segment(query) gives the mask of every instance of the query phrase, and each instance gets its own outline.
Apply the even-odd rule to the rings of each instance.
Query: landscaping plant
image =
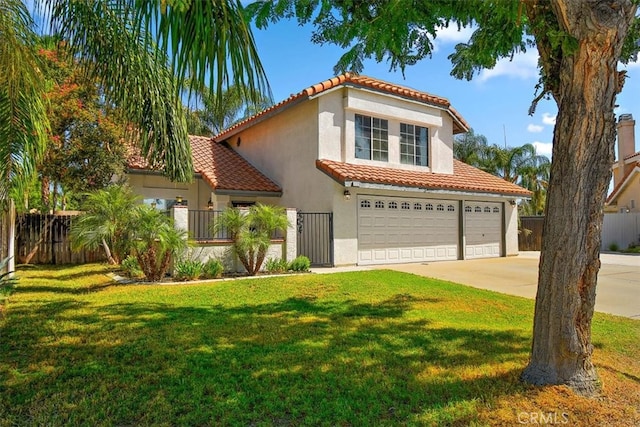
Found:
[[[196,280],[201,277],[204,269],[204,265],[201,261],[192,259],[184,259],[176,262],[174,266],[174,279],[180,281],[187,281]]]
[[[162,212],[146,205],[137,205],[132,216],[132,222],[135,226],[131,229],[132,246],[132,253],[136,258],[147,280],[151,282],[160,281],[165,275],[169,267],[172,256],[187,248],[186,231],[174,229],[173,221]]]
[[[222,277],[223,272],[224,268],[223,264],[218,260],[214,259],[210,259],[203,265],[201,278],[206,279],[216,279]]]
[[[133,213],[139,201],[139,197],[134,194],[129,187],[121,185],[112,185],[105,189],[97,190],[87,194],[83,206],[84,213],[74,221],[70,231],[71,244],[74,250],[86,249],[95,249],[102,247],[110,264],[119,264],[130,252],[132,243],[131,236],[131,229],[135,227],[132,223]]]
[[[224,211],[212,225],[214,234],[225,228],[233,242],[232,251],[238,258],[245,268],[248,274],[253,276],[260,270],[271,242],[271,237],[276,230],[286,230],[288,222],[284,208],[257,203],[246,210],[241,210],[237,208],[230,208]]]
[[[297,257],[289,264],[289,270],[295,271],[298,272],[305,272],[309,271],[311,264],[311,262],[309,258],[303,255],[301,255]]]
[[[269,273],[277,274],[286,272],[288,269],[288,264],[285,259],[277,258],[268,258],[265,264],[265,270]]]
[[[122,261],[121,266],[123,273],[127,276],[131,278],[138,278],[145,277],[139,265],[136,257],[129,255]]]

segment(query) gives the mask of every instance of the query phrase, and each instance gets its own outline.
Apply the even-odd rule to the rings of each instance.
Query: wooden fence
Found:
[[[542,243],[542,233],[544,216],[534,216],[528,217],[524,216],[520,218],[521,224],[518,236],[518,247],[519,251],[540,251]]]
[[[104,261],[106,259],[102,250],[95,250],[91,251],[85,250],[77,252],[72,251],[69,236],[69,231],[72,224],[77,215],[47,214],[21,214],[16,218],[16,253],[17,263],[48,264],[79,264]]]

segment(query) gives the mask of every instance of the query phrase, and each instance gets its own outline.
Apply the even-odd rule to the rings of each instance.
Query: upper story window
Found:
[[[388,120],[355,114],[355,157],[359,159],[375,160],[380,161],[388,161]]]
[[[400,126],[400,163],[423,166],[428,166],[428,129],[425,127],[401,123]]]

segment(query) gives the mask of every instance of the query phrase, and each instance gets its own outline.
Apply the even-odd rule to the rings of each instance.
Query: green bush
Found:
[[[289,264],[289,269],[298,272],[304,272],[309,271],[311,264],[310,259],[304,255],[300,255]]]
[[[614,243],[609,244],[608,248],[610,252],[611,251],[615,252],[619,251],[619,247],[617,243],[613,242]]]
[[[221,277],[224,270],[224,267],[221,261],[214,259],[210,259],[203,265],[201,277],[204,279],[216,279]]]
[[[285,259],[275,258],[269,258],[265,264],[265,270],[269,273],[278,274],[286,272],[288,269],[288,264]]]
[[[195,280],[199,278],[203,271],[204,265],[200,260],[185,259],[176,262],[174,268],[174,280],[185,281]]]
[[[129,255],[121,263],[121,269],[124,275],[131,278],[138,278],[145,277],[139,265],[136,257]]]

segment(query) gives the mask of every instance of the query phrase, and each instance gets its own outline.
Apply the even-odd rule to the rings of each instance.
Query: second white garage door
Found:
[[[358,263],[362,265],[444,260],[458,260],[458,234],[459,202],[449,200],[421,199],[390,197],[358,196]]]
[[[496,257],[501,256],[502,250],[502,203],[466,202],[464,215],[465,221],[465,259],[479,258]]]

